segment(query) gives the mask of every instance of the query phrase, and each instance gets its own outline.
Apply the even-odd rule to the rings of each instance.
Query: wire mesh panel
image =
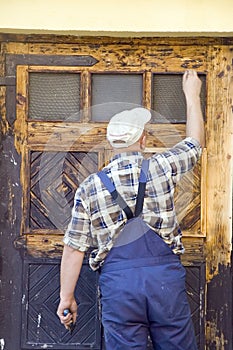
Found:
[[[114,114],[126,109],[130,109],[137,106],[137,105],[142,106],[143,86],[143,80],[141,74],[93,74],[92,77],[92,120],[100,122],[104,121],[108,121]]]
[[[69,121],[72,120],[79,121],[80,99],[80,74],[52,73],[35,72],[37,73],[29,73],[29,119],[36,120],[65,120]]]
[[[182,79],[183,75],[173,74],[153,74],[152,99],[152,104],[153,114],[152,122],[157,123],[186,123],[186,106],[185,97],[182,88]],[[201,102],[203,115],[205,115],[205,104],[206,96],[205,79],[205,75],[198,75],[202,82],[201,97]]]

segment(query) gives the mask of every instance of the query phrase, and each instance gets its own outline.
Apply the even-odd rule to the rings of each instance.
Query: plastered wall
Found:
[[[153,34],[166,35],[194,35],[211,35],[216,36],[220,35],[229,36],[233,35],[233,22],[232,18],[233,8],[233,0],[227,0],[126,0],[87,0],[83,1],[77,0],[0,0],[0,32],[37,33],[41,31],[73,34],[86,33],[96,35],[96,32],[103,34],[119,35],[119,32],[124,35],[128,35],[131,33],[140,33],[144,35],[149,35]]]

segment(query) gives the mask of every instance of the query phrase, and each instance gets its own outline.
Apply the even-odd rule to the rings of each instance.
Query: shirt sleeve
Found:
[[[202,149],[200,143],[196,140],[190,137],[188,137],[177,144],[169,150],[163,153],[163,155],[166,159],[167,165],[170,169],[171,175],[174,183],[177,183],[185,173],[192,169],[200,158],[201,157]]]
[[[92,244],[92,240],[90,230],[90,221],[87,208],[84,202],[81,197],[81,191],[80,187],[76,192],[75,196],[74,203],[72,210],[72,216],[69,224],[64,236],[63,241],[65,244],[75,249],[83,252],[87,251]]]

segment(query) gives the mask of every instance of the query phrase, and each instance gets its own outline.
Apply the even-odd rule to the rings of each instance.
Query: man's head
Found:
[[[127,148],[138,142],[143,133],[145,124],[151,119],[151,114],[148,109],[143,108],[139,107],[130,110],[126,110],[119,113],[113,116],[110,121],[107,128],[107,138],[112,147],[117,148]]]

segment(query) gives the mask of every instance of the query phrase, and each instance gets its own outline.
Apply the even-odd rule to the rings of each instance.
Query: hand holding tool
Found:
[[[72,334],[73,331],[75,327],[75,325],[72,321],[68,326],[69,333]],[[66,316],[70,313],[71,313],[69,309],[65,309],[63,312],[63,315]]]

